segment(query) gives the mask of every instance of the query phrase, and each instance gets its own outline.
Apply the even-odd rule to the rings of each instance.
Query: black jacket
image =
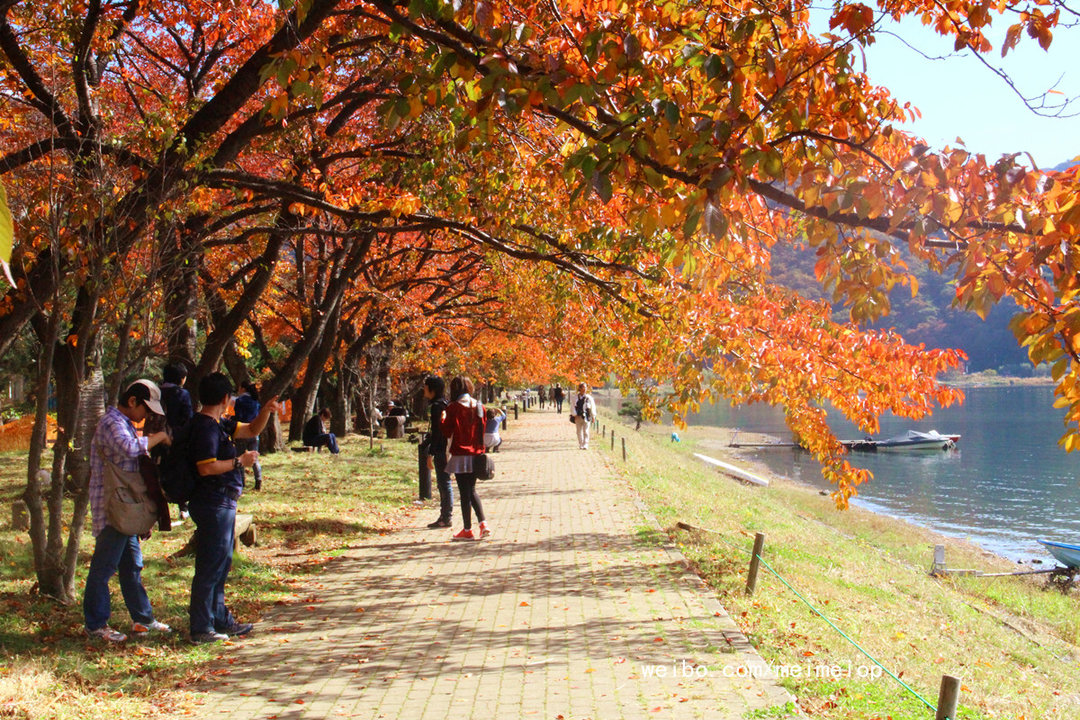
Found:
[[[437,398],[431,402],[430,409],[430,427],[428,435],[425,441],[424,446],[428,454],[433,456],[446,453],[447,441],[441,430],[441,418],[447,406],[447,402],[441,398]]]
[[[307,446],[315,445],[318,439],[325,434],[320,415],[315,415],[304,424],[302,435],[302,443]]]

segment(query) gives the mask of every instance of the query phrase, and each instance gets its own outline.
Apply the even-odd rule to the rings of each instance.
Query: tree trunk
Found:
[[[173,256],[164,258],[162,272],[166,282],[164,302],[168,355],[168,362],[182,362],[190,370],[195,367],[198,329],[197,321],[198,301],[198,240],[196,231],[186,228],[177,232],[171,242],[167,239],[163,243],[162,256]]]
[[[332,387],[333,391],[331,397],[332,412],[331,431],[339,436],[344,436],[349,430],[352,425],[351,419],[352,415],[352,405],[351,374],[344,364],[343,360],[339,357],[335,363],[337,383]]]
[[[294,441],[301,439],[303,426],[307,419],[314,414],[319,389],[324,373],[325,365],[338,341],[338,331],[341,314],[341,303],[337,302],[328,321],[324,327],[320,337],[308,359],[304,380],[293,399],[294,412],[290,421],[289,440]],[[297,409],[303,410],[298,414]]]
[[[282,423],[280,417],[277,413],[272,413],[266,426],[260,436],[260,454],[272,454],[276,452],[284,451],[286,446],[282,430]]]
[[[227,345],[224,354],[224,361],[226,367],[235,387],[239,389],[243,383],[250,379],[245,361],[236,350],[235,339]]]
[[[89,283],[79,288],[72,317],[72,330],[62,343],[59,338],[54,344],[53,369],[55,379],[57,408],[57,440],[53,449],[52,476],[46,500],[48,511],[43,561],[38,576],[39,593],[67,604],[75,601],[73,562],[77,559],[79,535],[72,536],[66,551],[64,539],[65,527],[81,530],[85,515],[89,465],[89,445],[102,405],[104,386],[99,362],[95,362],[94,378],[88,383],[84,382],[90,373],[89,358],[94,357],[95,335],[99,297],[93,286]],[[65,489],[70,489],[75,496],[75,516],[67,523],[63,516]],[[47,396],[43,396],[38,402],[47,402]]]
[[[49,318],[45,331],[40,339],[42,344],[42,353],[39,359],[36,387],[36,399],[35,418],[31,436],[27,472],[27,485],[22,496],[28,511],[34,570],[40,581],[45,569],[46,523],[42,504],[41,461],[47,442],[48,410],[48,396],[54,356],[59,330],[59,311],[55,310]]]
[[[70,521],[64,565],[63,582],[66,596],[74,598],[75,592],[74,579],[78,561],[81,538],[89,509],[90,445],[98,423],[105,412],[104,395],[104,379],[100,363],[95,363],[82,384],[79,393],[79,417],[76,443],[69,457],[68,464],[70,479],[69,486],[74,489],[72,517]]]

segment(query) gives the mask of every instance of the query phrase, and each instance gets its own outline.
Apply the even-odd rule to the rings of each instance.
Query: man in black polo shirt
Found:
[[[191,638],[196,643],[214,642],[250,633],[253,624],[237,622],[225,605],[224,590],[232,559],[237,502],[244,489],[244,467],[250,467],[259,456],[255,449],[238,455],[233,440],[256,438],[264,427],[271,413],[277,411],[276,397],[265,404],[253,422],[243,423],[223,416],[233,389],[230,379],[220,373],[211,373],[199,382],[199,400],[203,408],[192,417],[190,445],[198,476],[189,504],[190,517],[197,525],[195,570],[192,583],[189,613]]]

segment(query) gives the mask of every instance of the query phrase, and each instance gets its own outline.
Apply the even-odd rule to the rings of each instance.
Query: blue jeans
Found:
[[[85,587],[83,605],[85,626],[89,630],[96,630],[108,624],[111,603],[109,581],[114,574],[118,574],[123,598],[133,621],[147,625],[154,620],[150,602],[141,580],[143,562],[139,538],[122,534],[107,524],[96,539]]]
[[[225,605],[224,595],[226,580],[230,571],[233,552],[236,509],[202,504],[191,504],[189,508],[190,516],[197,526],[196,537],[195,568],[191,589],[191,598],[189,610],[190,631],[193,635],[227,628],[236,622]]]
[[[435,454],[432,458],[436,477],[437,486],[440,498],[440,518],[450,522],[452,516],[454,502],[453,495],[451,475],[445,471],[446,461],[445,452]]]
[[[336,436],[332,433],[325,433],[315,438],[311,446],[316,448],[325,447],[329,448],[330,452],[334,454],[339,454],[339,448],[336,440]]]

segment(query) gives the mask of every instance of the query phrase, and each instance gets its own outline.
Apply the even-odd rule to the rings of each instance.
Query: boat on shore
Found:
[[[962,435],[956,434],[942,434],[935,430],[925,432],[913,430],[908,430],[905,434],[886,439],[878,440],[868,437],[860,440],[844,441],[844,446],[853,451],[866,452],[893,451],[935,450],[949,450],[954,448]]]
[[[1080,545],[1062,543],[1039,539],[1038,542],[1042,544],[1059,562],[1069,569],[1080,569]]]

